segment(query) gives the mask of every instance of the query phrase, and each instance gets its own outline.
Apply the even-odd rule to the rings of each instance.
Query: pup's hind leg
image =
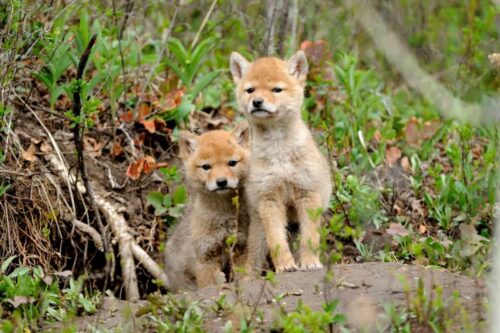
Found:
[[[318,208],[322,207],[321,203],[321,199],[318,193],[309,193],[297,201],[296,208],[300,226],[300,270],[314,270],[322,268],[323,266],[320,261],[320,255],[319,251],[320,241],[320,235],[319,231],[320,225],[320,216],[316,216],[315,212]]]
[[[289,247],[287,238],[286,227],[287,222],[286,215],[286,207],[277,201],[267,199],[269,200],[262,200],[259,204],[259,213],[265,232],[267,243],[276,272],[294,271],[298,269]]]

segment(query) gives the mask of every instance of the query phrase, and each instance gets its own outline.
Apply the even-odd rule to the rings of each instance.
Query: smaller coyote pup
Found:
[[[193,279],[199,288],[225,280],[223,270],[229,266],[229,254],[225,252],[227,238],[237,230],[237,242],[235,248],[237,263],[243,261],[248,225],[248,220],[242,188],[248,170],[249,152],[245,147],[248,143],[249,131],[246,123],[235,128],[231,133],[221,130],[211,131],[199,136],[185,131],[181,132],[179,141],[180,155],[184,165],[187,185],[190,196],[186,215],[167,241],[165,252],[165,269],[172,283],[171,289],[175,290],[193,288]],[[233,199],[238,192],[239,198],[239,208],[234,204]]]
[[[304,88],[308,67],[305,54],[300,50],[287,61],[271,57],[261,58],[251,63],[238,53],[232,52],[230,63],[231,72],[237,85],[236,94],[240,110],[247,116],[251,130],[251,157],[250,171],[246,188],[251,220],[248,241],[248,269],[260,269],[269,249],[276,272],[291,271],[298,268],[290,251],[287,239],[286,227],[289,220],[298,220],[300,227],[300,269],[307,270],[322,268],[318,251],[320,239],[320,219],[314,212],[328,207],[332,187],[329,168],[327,162],[318,149],[309,130],[301,118],[301,107],[303,102]]]

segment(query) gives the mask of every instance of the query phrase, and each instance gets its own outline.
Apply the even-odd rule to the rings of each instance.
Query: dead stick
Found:
[[[203,21],[198,30],[196,35],[191,44],[191,50],[193,50],[197,43],[199,38],[200,38],[201,34],[209,19],[212,13],[215,8],[216,3],[217,5],[217,0],[214,0],[211,5]]]
[[[268,33],[265,46],[264,47],[264,55],[266,56],[270,56],[273,50],[274,46],[273,39],[274,41],[274,34],[275,20],[277,9],[277,0],[269,0],[272,1],[272,10],[271,15],[268,19]]]
[[[288,23],[289,11],[289,0],[285,0],[282,5],[282,7],[280,11],[281,16],[282,16],[278,37],[278,54],[282,59],[284,56],[284,44],[286,36],[286,28]]]
[[[77,153],[77,157],[78,169],[81,174],[82,179],[87,192],[92,209],[95,214],[99,231],[101,235],[104,247],[106,263],[105,271],[106,275],[104,286],[104,289],[106,289],[111,270],[111,263],[110,258],[114,258],[113,257],[104,225],[103,225],[100,213],[96,203],[93,190],[90,184],[83,154],[84,147],[83,144],[83,132],[81,127],[84,114],[82,116],[81,92],[82,80],[85,68],[89,58],[92,49],[95,43],[97,36],[95,33],[91,38],[87,47],[83,53],[78,64],[75,88],[73,92],[73,114],[76,119],[78,119],[74,127],[73,131],[75,146]]]

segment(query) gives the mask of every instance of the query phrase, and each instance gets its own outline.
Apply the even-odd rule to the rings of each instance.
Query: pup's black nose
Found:
[[[256,98],[254,99],[253,99],[252,103],[255,108],[259,108],[263,105],[263,101],[264,102],[262,98]]]
[[[216,183],[219,188],[223,188],[227,186],[227,182],[228,183],[226,178],[218,178],[217,180],[216,178]]]

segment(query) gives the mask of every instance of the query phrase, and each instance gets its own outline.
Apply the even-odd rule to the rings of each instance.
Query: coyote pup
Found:
[[[200,136],[184,131],[179,134],[180,157],[183,161],[190,197],[185,218],[176,228],[167,242],[165,252],[165,268],[172,284],[171,289],[175,290],[193,288],[193,279],[198,287],[203,287],[218,282],[225,281],[223,271],[230,263],[228,254],[225,250],[227,237],[233,234],[237,226],[236,262],[243,260],[249,221],[245,206],[244,194],[242,189],[248,172],[249,152],[246,147],[250,136],[248,126],[245,122],[230,132],[220,130],[208,132]],[[233,199],[238,192],[239,208],[234,204]]]
[[[301,109],[308,66],[305,54],[301,50],[287,61],[271,57],[261,58],[251,63],[235,51],[231,54],[230,67],[234,79],[237,85],[236,94],[240,110],[248,117],[251,131],[251,154],[250,171],[246,187],[251,222],[249,228],[247,269],[260,270],[269,250],[276,272],[292,271],[298,269],[289,248],[286,231],[287,221],[295,219],[300,223],[300,270],[310,270],[322,268],[318,251],[320,239],[320,218],[308,212],[327,208],[332,190],[330,171],[327,162],[318,149],[309,130],[301,118]]]

